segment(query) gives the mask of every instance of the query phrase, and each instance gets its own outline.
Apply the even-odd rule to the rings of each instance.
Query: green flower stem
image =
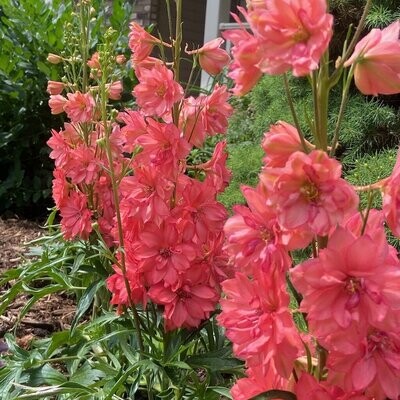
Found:
[[[344,112],[348,101],[348,95],[351,82],[353,77],[354,69],[354,65],[352,65],[348,74],[344,85],[342,91],[342,95],[340,107],[332,140],[331,145],[330,156],[334,155],[338,142],[340,129],[342,121],[344,116]]]
[[[292,115],[294,123],[298,132],[299,136],[304,152],[308,154],[309,150],[305,141],[305,139],[301,129],[297,115],[292,98],[290,91],[289,83],[287,77],[286,72],[283,76],[285,90],[288,102]]]
[[[319,381],[322,380],[324,374],[328,353],[323,347],[318,344],[317,347],[318,363],[316,373],[316,377]]]
[[[363,223],[360,236],[361,235],[363,235],[365,231],[367,224],[368,219],[371,207],[373,202],[374,196],[376,192],[374,191],[369,191],[368,194],[368,199],[367,208],[365,212],[365,215],[361,213],[361,218],[362,216]]]
[[[180,83],[180,58],[182,38],[182,0],[175,0],[176,6],[176,17],[175,36],[173,44],[173,62],[174,78],[177,83]],[[179,114],[180,110],[179,108],[179,104],[175,104],[173,108],[173,122],[177,127],[179,123]]]
[[[315,117],[315,129],[317,133],[319,140],[319,145],[316,147],[324,151],[327,151],[328,143],[328,118],[329,96],[330,91],[329,80],[329,55],[326,51],[322,58],[319,72],[317,80],[315,83],[316,94],[314,100],[314,104],[315,110],[318,110],[318,114]]]
[[[321,141],[319,134],[319,128],[318,124],[320,111],[319,113],[318,89],[318,75],[316,71],[313,71],[311,80],[312,84],[313,105],[314,109],[314,117],[313,132],[314,138],[316,142],[316,147],[320,149],[321,143],[320,145]]]
[[[82,93],[86,93],[88,88],[88,67],[87,63],[89,56],[89,51],[88,47],[89,37],[90,5],[82,1],[79,5],[80,7],[80,12],[79,16],[80,22],[80,51],[82,58],[82,88],[81,86]],[[89,143],[89,133],[91,130],[86,122],[81,125],[85,143],[88,145]],[[73,82],[77,82],[76,78]]]
[[[336,80],[338,75],[339,75],[344,64],[350,56],[354,49],[358,41],[364,27],[367,16],[369,11],[372,4],[372,0],[367,0],[361,17],[359,23],[357,27],[354,35],[344,55],[341,59],[335,70],[329,79],[331,83]]]
[[[129,305],[133,313],[133,318],[137,336],[140,351],[144,354],[144,348],[142,334],[140,324],[140,318],[135,305],[133,304],[129,282],[126,275],[124,244],[122,222],[119,204],[118,186],[115,174],[113,159],[110,141],[111,128],[107,116],[107,92],[106,88],[107,80],[107,75],[106,70],[108,66],[107,64],[103,70],[102,79],[100,85],[101,114],[104,132],[105,145],[106,153],[109,164],[109,171],[112,185],[112,189],[116,215],[118,229],[119,249],[121,260],[120,266],[123,276],[125,285],[128,295],[130,304]]]

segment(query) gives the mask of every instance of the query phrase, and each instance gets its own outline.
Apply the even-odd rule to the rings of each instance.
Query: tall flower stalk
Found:
[[[222,312],[218,318],[233,346],[234,353],[246,363],[246,377],[238,380],[231,391],[234,400],[246,400],[262,394],[267,398],[278,398],[317,399],[397,399],[400,394],[400,364],[396,361],[400,356],[398,319],[400,307],[400,265],[396,250],[387,242],[384,221],[396,236],[399,232],[398,207],[399,160],[390,177],[366,187],[354,187],[342,177],[342,165],[334,156],[340,141],[341,127],[353,78],[356,86],[363,94],[372,95],[400,93],[400,69],[398,51],[400,44],[400,20],[381,30],[375,29],[360,40],[371,1],[367,0],[362,17],[349,44],[347,38],[341,57],[335,62],[329,58],[329,43],[332,36],[333,16],[329,14],[327,1],[264,0],[248,0],[246,9],[238,9],[249,23],[251,32],[240,29],[227,32],[225,36],[233,42],[233,59],[229,74],[235,84],[233,91],[240,95],[249,91],[263,74],[283,75],[285,90],[295,127],[281,120],[265,133],[262,145],[265,154],[257,188],[241,187],[247,206],[234,206],[234,215],[225,223],[226,247],[236,270],[235,276],[222,283],[225,298],[221,301]],[[313,98],[313,113],[306,118],[308,126],[302,129],[291,95],[287,76],[289,72],[296,77],[308,77]],[[342,97],[338,115],[332,133],[329,128],[330,90],[342,82]],[[383,193],[383,210],[371,209],[375,191]],[[357,191],[368,191],[366,210],[360,207]],[[302,249],[302,261],[294,256]]]

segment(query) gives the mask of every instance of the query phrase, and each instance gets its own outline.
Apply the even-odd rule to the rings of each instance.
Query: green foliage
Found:
[[[51,128],[59,129],[62,121],[57,117],[51,116],[47,101],[46,87],[48,79],[55,80],[60,79],[58,66],[51,66],[46,60],[48,53],[60,54],[65,48],[62,38],[66,24],[72,21],[73,1],[54,0],[50,2],[45,0],[0,0],[0,178],[0,215],[7,210],[32,217],[46,212],[46,206],[50,205],[51,183],[53,166],[46,143],[50,135]],[[113,0],[107,8],[104,1],[96,0],[92,4],[101,11],[94,21],[93,46],[101,41],[104,23],[111,24],[119,33],[118,48],[126,49],[127,28],[133,5],[121,0]]]
[[[282,120],[293,123],[293,121],[284,91],[283,81],[282,77],[268,76],[264,76],[251,92],[245,96],[234,100],[235,113],[231,119],[228,132],[228,139],[229,143],[244,143],[242,142],[260,143],[264,133],[269,129],[270,125],[275,124],[277,121]],[[291,94],[299,110],[300,124],[303,130],[308,133],[308,126],[305,114],[310,115],[312,105],[312,101],[309,88],[305,80],[290,78]]]
[[[165,333],[160,311],[150,303],[146,309],[138,307],[138,311],[144,344],[144,352],[140,353],[131,309],[120,315],[111,310],[110,294],[105,287],[106,278],[112,273],[112,266],[116,261],[111,251],[99,242],[64,241],[55,225],[47,236],[33,242],[29,253],[38,256],[37,260],[5,272],[0,278],[0,286],[8,286],[0,298],[0,315],[9,306],[21,291],[31,296],[19,316],[15,329],[23,317],[39,299],[52,293],[58,293],[76,299],[77,307],[70,329],[54,333],[51,337],[33,342],[28,351],[19,347],[11,333],[5,336],[10,351],[1,357],[6,366],[0,369],[0,398],[4,400],[27,399],[58,400],[85,399],[89,400],[134,398],[147,400],[151,395],[166,399],[190,399],[219,400],[222,394],[227,394],[224,386],[242,371],[242,362],[233,358],[231,348],[213,317],[194,330],[182,329]]]
[[[230,145],[229,150],[228,166],[232,171],[233,177],[231,183],[219,197],[219,200],[229,209],[236,204],[244,203],[244,198],[240,191],[240,185],[244,185],[255,186],[258,181],[258,175],[260,171],[262,162],[263,152],[260,146],[249,143],[245,144],[239,145]]]

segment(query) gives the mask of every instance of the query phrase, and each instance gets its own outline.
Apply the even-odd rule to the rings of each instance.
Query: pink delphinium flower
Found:
[[[171,330],[183,327],[188,328],[198,327],[202,320],[206,320],[214,309],[219,297],[219,292],[215,288],[210,286],[208,282],[204,282],[201,268],[191,268],[191,269],[183,274],[181,278],[181,284],[176,287],[172,287],[164,283],[160,283],[152,286],[149,291],[149,297],[157,304],[164,305],[164,310],[165,326],[166,330]]]
[[[106,86],[109,99],[114,100],[120,100],[123,89],[122,82],[120,81],[116,81]]]
[[[65,84],[63,82],[53,81],[48,81],[47,90],[45,91],[51,95],[60,95],[64,89],[65,88]]]
[[[328,156],[324,151],[315,150],[310,153],[296,152],[290,156],[284,168],[279,169],[273,168],[265,168],[259,176],[270,192],[268,203],[276,207],[279,224],[285,229],[290,230],[294,229],[310,231],[318,235],[326,235],[332,227],[341,222],[346,215],[352,214],[356,211],[359,199],[351,185],[341,178],[341,164]]]
[[[247,18],[254,34],[260,40],[266,51],[259,66],[262,71],[269,74],[281,74],[289,70],[296,76],[303,76],[318,68],[319,60],[327,48],[332,35],[333,16],[327,13],[327,7],[326,0],[314,0],[311,5],[310,0],[270,0],[265,8],[261,7],[250,11]]]
[[[262,147],[266,155],[263,160],[265,166],[270,167],[284,167],[290,155],[296,151],[302,151],[303,149],[297,129],[292,125],[283,121],[279,121],[275,124],[271,125],[269,131],[264,133],[264,138],[262,143]],[[306,140],[306,145],[311,149],[312,145]]]
[[[270,269],[277,269],[281,271],[286,271],[291,264],[291,260],[288,254],[288,248],[282,244],[280,231],[275,210],[266,204],[266,199],[261,192],[249,187],[242,187],[242,192],[246,200],[248,207],[237,205],[233,208],[235,214],[229,218],[225,225],[224,229],[226,237],[226,248],[228,252],[233,258],[236,268],[240,268],[241,271],[251,274],[256,269],[260,268],[266,271]]]
[[[203,120],[203,125],[206,132],[211,136],[222,133],[225,133],[228,125],[228,119],[233,112],[233,107],[228,102],[229,96],[230,96],[225,85],[216,84],[213,89],[212,93],[204,98],[203,103],[203,107],[201,111],[201,115]]]
[[[378,29],[374,29],[357,44],[351,57],[343,65],[348,66],[354,64],[354,73],[355,83],[357,87],[363,94],[370,95],[386,94],[387,95],[400,93],[400,20],[394,22],[386,28],[382,30]]]
[[[71,148],[65,138],[63,131],[57,132],[54,128],[51,132],[52,136],[47,142],[47,144],[52,150],[50,153],[49,157],[54,160],[56,168],[63,168],[67,165],[70,159]]]
[[[259,366],[248,368],[246,372],[247,377],[237,380],[231,391],[232,396],[234,400],[250,400],[262,393],[272,390],[289,390],[290,383],[288,379],[281,377],[277,372],[273,365],[266,366],[264,365],[259,365]],[[317,399],[320,400],[326,400],[324,399]]]
[[[332,378],[342,386],[347,392],[356,391],[365,392],[366,396],[370,396],[375,400],[384,400],[386,399],[397,400],[400,395],[400,333],[397,325],[396,330],[386,330],[374,327],[369,327],[368,331],[363,334],[355,332],[348,336],[349,345],[345,346],[339,346],[330,352],[328,363]]]
[[[235,95],[242,96],[251,90],[262,76],[262,72],[258,66],[264,52],[257,39],[243,28],[243,29],[228,30],[223,32],[222,36],[233,43],[232,53],[234,61],[230,66],[228,76],[234,80],[235,86],[232,90]]]
[[[125,55],[121,54],[117,55],[115,59],[116,59],[116,63],[119,65],[121,65],[125,64],[127,60],[126,59]]]
[[[314,377],[307,373],[303,372],[300,378],[296,383],[294,389],[294,393],[296,394],[297,400],[375,400],[370,397],[365,396],[359,392],[353,391],[345,393],[340,387],[336,386],[332,386],[325,382],[318,382]]]
[[[147,285],[151,286],[163,281],[168,285],[174,288],[180,285],[181,281],[180,276],[190,268],[190,263],[194,260],[197,255],[197,250],[195,244],[183,240],[182,234],[177,228],[173,221],[163,221],[159,226],[152,222],[148,222],[139,234],[139,240],[135,243],[134,250],[135,257],[140,261],[139,270],[144,273]]]
[[[159,39],[153,36],[137,23],[133,21],[130,25],[129,41],[128,43],[130,48],[132,52],[132,56],[134,63],[140,62],[150,55],[153,49],[154,45],[161,42]]]
[[[127,176],[122,179],[119,187],[121,199],[121,209],[127,209],[125,215],[133,216],[138,215],[144,223],[149,221],[158,222],[159,219],[167,217],[170,213],[169,203],[174,187],[173,183],[160,173],[157,169],[149,167],[143,166],[135,169],[133,176]]]
[[[216,75],[220,73],[225,66],[229,63],[230,59],[229,54],[225,50],[220,48],[224,41],[222,38],[217,38],[210,41],[205,44],[200,49],[191,51],[186,51],[187,54],[197,54],[201,68],[205,71],[210,75]]]
[[[123,305],[130,306],[134,304],[140,304],[145,305],[147,301],[146,291],[141,281],[139,274],[133,268],[129,268],[129,263],[125,273],[126,281],[122,272],[119,267],[113,266],[115,273],[106,279],[107,287],[112,294],[112,297],[110,303],[119,306]],[[127,289],[126,284],[129,284],[129,294]]]
[[[182,103],[182,107],[180,115],[179,127],[182,129],[184,137],[188,142],[197,147],[202,147],[206,138],[207,134],[204,125],[202,115],[202,111],[204,107],[204,103],[205,95],[200,95],[196,98],[191,96],[184,99]]]
[[[78,236],[83,239],[87,240],[91,231],[92,231],[91,220],[92,213],[87,207],[87,200],[85,195],[80,192],[73,191],[60,205],[61,225],[61,229],[65,239],[72,239]]]
[[[213,187],[197,180],[192,179],[190,180],[185,180],[179,185],[177,190],[179,197],[177,201],[178,205],[173,210],[173,215],[178,216],[183,219],[185,223],[185,227],[180,228],[185,231],[185,236],[201,243],[205,242],[208,235],[221,232],[227,217],[227,213],[225,207],[220,203],[215,200],[215,191],[213,194]]]
[[[183,95],[183,88],[174,79],[173,72],[164,65],[158,63],[150,70],[142,69],[139,78],[139,84],[134,87],[133,94],[136,98],[136,102],[146,115],[155,115],[161,117],[170,112],[174,104],[182,99]]]
[[[124,151],[128,152],[132,152],[137,144],[136,139],[140,136],[147,133],[147,124],[143,115],[138,111],[128,110],[119,113],[116,120],[125,124],[121,129],[121,133],[125,139],[124,147]]]
[[[68,100],[64,106],[65,111],[72,122],[77,123],[90,122],[93,118],[94,110],[96,105],[94,99],[90,93],[86,93],[84,94],[78,91],[76,93],[67,93]]]
[[[226,167],[226,163],[228,155],[226,149],[227,141],[221,141],[223,142],[218,142],[214,149],[211,159],[201,164],[196,165],[196,169],[204,171],[206,176],[205,181],[210,184],[214,188],[216,192],[222,192],[228,185],[230,181],[232,176],[232,172]]]
[[[95,52],[87,62],[87,64],[90,68],[100,70],[101,66],[100,67],[99,57],[99,53],[97,52]]]
[[[64,112],[64,107],[67,102],[66,98],[59,94],[55,95],[50,95],[50,98],[48,102],[49,106],[51,110],[51,114],[56,115]]]
[[[376,242],[373,237],[366,234],[360,237],[356,237],[348,230],[338,227],[330,237],[326,248],[321,250],[318,257],[304,262],[291,270],[291,275],[294,285],[303,296],[300,310],[307,313],[310,330],[329,350],[331,342],[326,336],[336,331],[350,330],[352,323],[356,323],[359,331],[365,331],[370,324],[384,323],[389,327],[397,322],[400,308],[400,265],[397,259],[394,260],[389,251],[389,246],[385,243]],[[342,338],[345,344],[348,337],[344,334]],[[391,321],[386,318],[391,311]]]
[[[390,177],[382,181],[383,202],[382,206],[383,210],[388,226],[397,237],[400,237],[400,149],[397,155],[397,160]]]
[[[271,276],[259,271],[255,271],[253,279],[249,279],[244,273],[236,273],[235,278],[224,281],[222,287],[226,297],[221,300],[222,312],[218,317],[218,321],[226,330],[226,336],[232,341],[234,353],[240,358],[245,359],[248,366],[274,365],[279,376],[285,378],[289,378],[291,374],[294,360],[298,357],[302,347],[301,340],[293,321],[292,315],[288,308],[289,302],[289,297],[286,292],[284,278],[276,274]]]
[[[165,175],[175,175],[178,168],[179,161],[185,159],[190,150],[190,145],[185,139],[180,137],[180,132],[174,124],[168,124],[160,123],[151,119],[147,119],[148,124],[147,133],[137,138],[136,143],[142,147],[142,150],[134,159],[135,164],[151,165],[154,167],[162,168]]]
[[[94,183],[100,170],[99,160],[95,156],[95,151],[93,148],[82,145],[77,148],[70,151],[70,161],[67,168],[66,175],[71,179],[73,184],[85,183],[87,184]]]
[[[60,206],[68,196],[69,191],[68,189],[68,185],[64,171],[62,169],[56,168],[53,172],[54,180],[53,178],[52,185],[52,196],[54,201],[57,208],[60,208]]]

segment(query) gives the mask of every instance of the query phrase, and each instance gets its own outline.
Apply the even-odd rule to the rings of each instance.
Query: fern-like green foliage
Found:
[[[262,162],[263,152],[260,146],[254,144],[249,143],[241,145],[231,145],[229,150],[228,167],[232,170],[233,178],[228,188],[220,195],[219,200],[229,209],[236,204],[243,204],[245,201],[240,189],[240,185],[244,185],[255,186],[258,181],[258,175],[260,171]]]

